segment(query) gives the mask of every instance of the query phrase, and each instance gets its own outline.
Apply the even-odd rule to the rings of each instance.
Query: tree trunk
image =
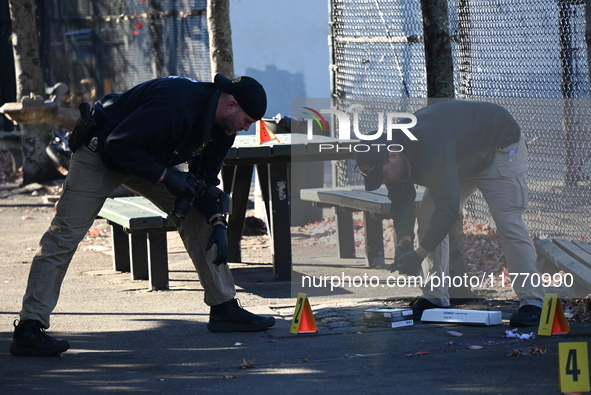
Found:
[[[431,103],[454,98],[453,62],[451,51],[451,41],[449,31],[449,24],[447,0],[421,0],[424,36],[428,102]],[[450,247],[449,256],[449,276],[463,276],[467,271],[465,260],[465,246],[463,228],[463,216],[461,212],[449,232],[449,243]],[[449,287],[450,299],[469,299],[475,296],[466,285],[462,287]]]
[[[447,4],[447,0],[421,0],[422,11],[423,15],[423,25],[425,48],[425,57],[427,80],[427,95],[428,99],[439,98],[454,98],[453,65],[451,47],[451,42],[449,32],[449,22]]]
[[[207,5],[207,15],[208,27],[210,50],[212,77],[219,73],[229,78],[234,78],[233,53],[232,45],[231,28],[229,15],[230,11],[230,4],[229,0],[208,0]]]
[[[45,90],[39,48],[35,17],[35,5],[33,0],[9,0],[12,29],[12,41],[15,66],[17,101],[25,100],[32,94],[43,96]],[[61,177],[52,163],[45,150],[49,140],[49,124],[44,124],[21,125],[20,131],[24,162],[23,173],[23,184],[47,181]]]

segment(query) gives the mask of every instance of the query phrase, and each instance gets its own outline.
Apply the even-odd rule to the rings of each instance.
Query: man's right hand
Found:
[[[193,174],[189,172],[167,171],[162,181],[165,185],[171,194],[177,196],[190,195],[188,194],[196,195],[195,184],[196,179]]]
[[[414,246],[412,241],[407,239],[402,239],[397,245],[395,248],[395,254],[394,259],[397,260],[403,255],[406,253],[414,250]]]
[[[391,271],[397,270],[399,274],[403,275],[418,276],[420,275],[422,267],[422,261],[425,259],[421,258],[414,250],[404,254],[395,260]]]

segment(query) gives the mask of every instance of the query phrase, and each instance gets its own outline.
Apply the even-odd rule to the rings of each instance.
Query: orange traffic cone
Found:
[[[566,334],[570,332],[570,328],[561,307],[561,305],[559,309],[558,305],[555,313],[552,326],[551,334],[554,335]]]
[[[262,119],[259,122],[257,129],[260,144],[279,143],[278,139],[272,131],[270,131]]]
[[[318,328],[308,299],[306,293],[299,293],[297,300],[291,327],[290,332],[294,334],[303,333],[314,333],[318,332]]]
[[[565,334],[571,331],[564,313],[562,305],[557,293],[546,293],[544,299],[538,331],[538,335],[547,336]]]
[[[298,333],[314,333],[318,332],[318,328],[316,323],[315,318],[312,312],[309,304],[306,299],[306,307],[305,307],[301,317],[300,324],[298,329]]]

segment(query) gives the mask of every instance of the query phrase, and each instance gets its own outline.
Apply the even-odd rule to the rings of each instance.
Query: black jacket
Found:
[[[520,135],[519,126],[507,110],[497,104],[468,101],[448,101],[430,105],[416,112],[417,124],[410,130],[418,141],[411,141],[402,133],[394,133],[393,142],[401,144],[404,148],[402,152],[410,166],[407,182],[387,184],[389,198],[392,202],[392,216],[397,237],[413,235],[415,218],[414,202],[416,194],[414,184],[428,187],[435,205],[435,211],[431,219],[429,227],[419,245],[431,252],[445,238],[459,214],[459,186],[461,180],[477,173],[492,163],[496,150],[519,141]]]
[[[144,178],[151,182],[156,182],[163,173],[166,168],[186,162],[190,162],[190,170],[200,178],[213,185],[219,185],[218,175],[228,151],[233,143],[235,135],[227,136],[213,125],[217,104],[220,93],[212,83],[200,82],[189,78],[172,76],[154,79],[140,84],[121,94],[110,94],[97,101],[94,108],[94,119],[102,126],[98,135],[99,141],[99,151],[104,161],[110,168]],[[208,209],[203,215],[210,214]]]

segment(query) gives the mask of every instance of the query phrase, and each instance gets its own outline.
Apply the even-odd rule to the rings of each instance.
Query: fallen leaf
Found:
[[[448,331],[447,333],[451,335],[451,336],[458,337],[463,336],[463,334],[459,332],[453,331]]]
[[[507,356],[518,357],[516,356],[521,356],[523,353],[521,349],[513,349],[512,352]]]
[[[545,348],[547,347],[539,346],[535,345],[535,346],[530,347],[528,351],[529,354],[538,355],[542,355],[548,353],[549,349]]]
[[[467,347],[467,349],[476,350],[484,348],[481,346],[475,345],[471,345]]]
[[[252,360],[246,361],[244,358],[243,361],[241,365],[241,368],[254,368],[255,360]]]

